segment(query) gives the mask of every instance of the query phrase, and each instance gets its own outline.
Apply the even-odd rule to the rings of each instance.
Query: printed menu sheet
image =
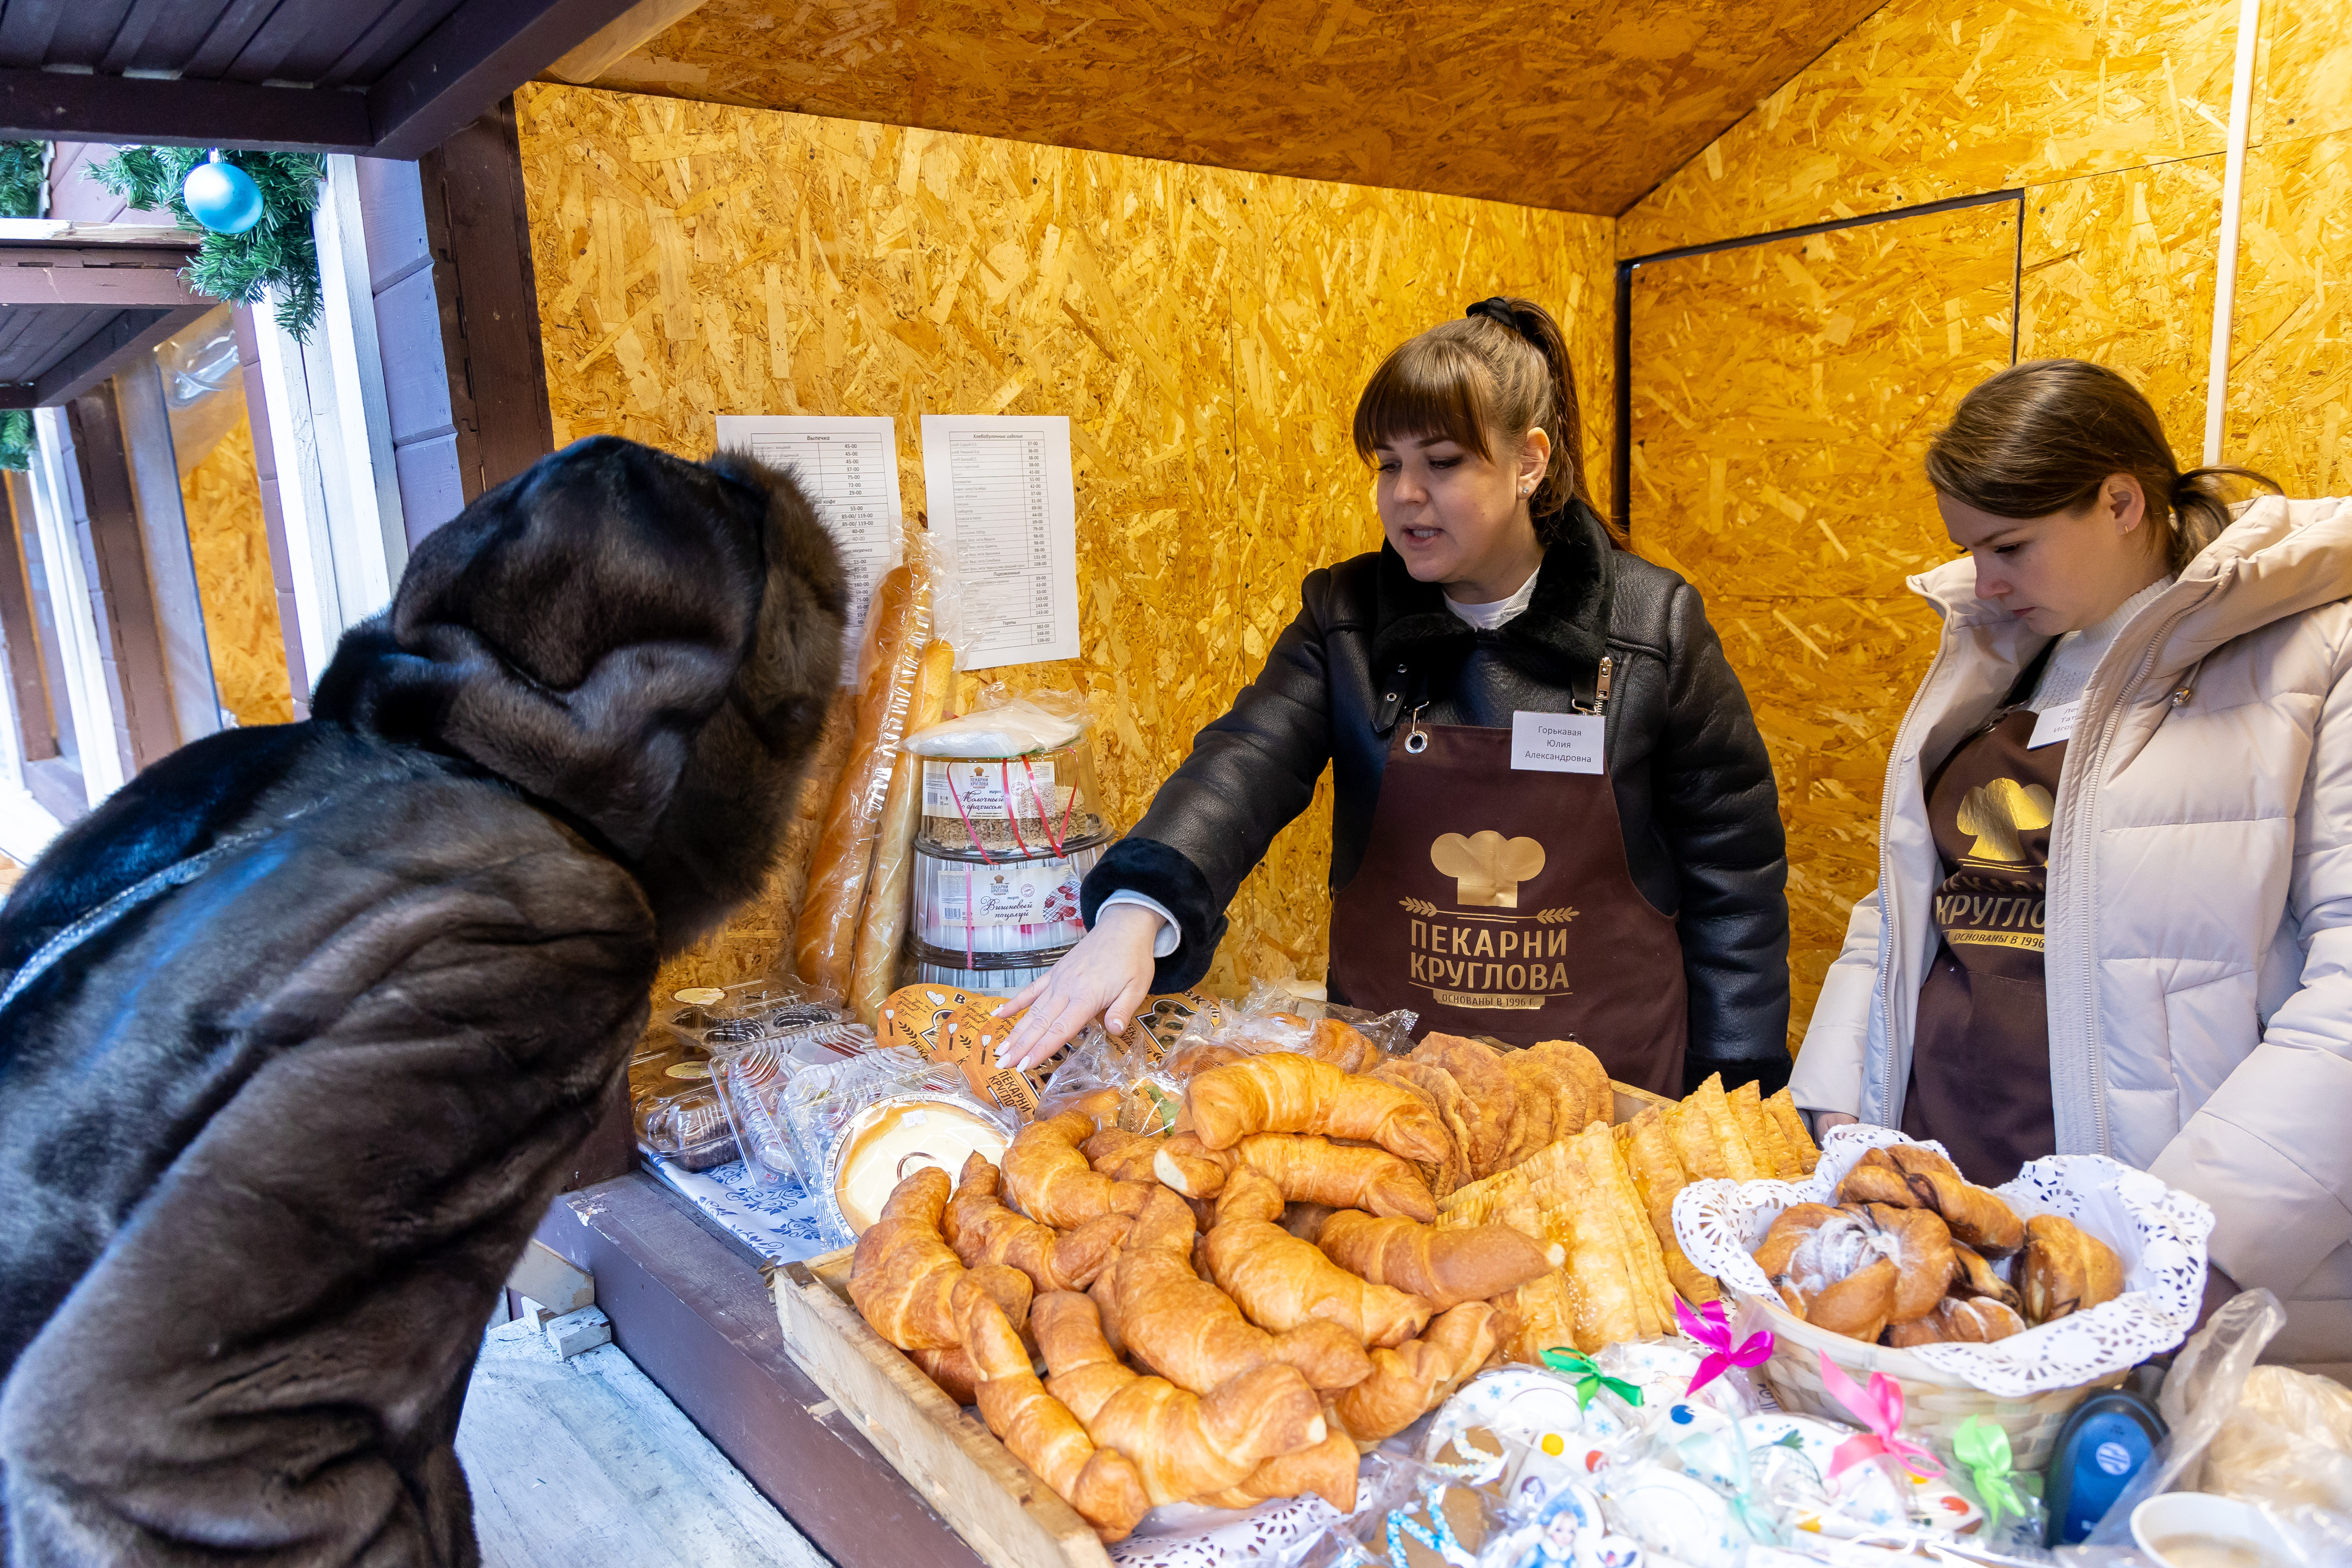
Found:
[[[962,668],[972,670],[1077,657],[1080,653],[1075,538],[1075,507],[1067,418],[1061,416],[924,415],[921,423],[930,532],[961,588],[961,604],[954,632]]]
[[[844,639],[842,685],[852,685],[866,622],[879,579],[902,562],[902,513],[894,418],[763,415],[718,415],[717,442],[721,449],[744,451],[771,465],[791,469],[814,502],[842,556],[849,585],[849,618]]]

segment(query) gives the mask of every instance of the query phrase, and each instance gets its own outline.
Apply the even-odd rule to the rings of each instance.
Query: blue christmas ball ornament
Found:
[[[263,216],[263,199],[251,176],[230,162],[215,161],[199,164],[190,172],[184,183],[183,196],[192,214],[210,231],[229,235],[240,234],[253,227]]]

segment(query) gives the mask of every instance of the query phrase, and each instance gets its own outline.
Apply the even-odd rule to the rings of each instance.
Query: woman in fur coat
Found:
[[[53,845],[0,913],[0,1553],[17,1565],[109,1561],[471,1563],[478,1557],[453,1437],[478,1341],[502,1283],[625,1070],[659,960],[709,927],[761,884],[836,677],[845,588],[834,546],[789,478],[734,455],[693,464],[618,439],[582,441],[487,495],[417,548],[389,611],[347,635],[318,686],[308,722],[218,734],[152,766]]]

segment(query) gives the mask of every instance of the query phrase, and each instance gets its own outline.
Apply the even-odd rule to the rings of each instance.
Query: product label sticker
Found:
[[[665,1075],[675,1078],[692,1080],[708,1080],[712,1076],[709,1065],[706,1061],[675,1062],[665,1070]]]
[[[992,865],[983,863],[960,868],[965,874],[944,877],[940,885],[940,921],[950,926],[1059,925],[1077,920],[1078,875],[1066,860],[1039,862],[1006,862]]]
[[[1511,767],[1515,769],[1596,775],[1602,772],[1603,718],[1597,715],[1557,714],[1519,711],[1513,714]]]
[[[2027,749],[2035,749],[2070,740],[2074,728],[2080,706],[2080,699],[2041,711],[2027,744]]]
[[[924,760],[923,814],[928,817],[1003,821],[1014,814],[1007,810],[1007,782],[1021,820],[1032,821],[1050,813],[1055,804],[1055,766],[1051,760],[1024,762],[1018,758],[1006,762],[951,762],[937,759]]]
[[[960,1067],[972,1092],[1027,1119],[1034,1116],[1038,1102],[1038,1087],[1045,1074],[1022,1072],[998,1066],[995,1056],[1018,1019],[995,1018],[992,1013],[993,998],[980,998],[965,1006],[942,1030],[939,1040],[928,1053],[932,1060]]]

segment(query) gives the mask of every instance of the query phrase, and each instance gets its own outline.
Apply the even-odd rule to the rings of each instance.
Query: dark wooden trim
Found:
[[[887,1562],[894,1568],[973,1568],[981,1560],[920,1499],[790,1359],[772,1297],[759,1270],[697,1224],[686,1205],[647,1175],[635,1174],[558,1199],[538,1229],[538,1239],[595,1277],[598,1307],[612,1320],[615,1342],[814,1546],[839,1563]]]
[[[419,161],[458,455],[466,501],[469,502],[551,451],[553,442],[521,164],[512,100],[509,98]]]
[[[629,8],[635,0],[475,0],[460,6],[396,63],[367,93],[368,114],[376,137],[375,156],[415,160],[457,134],[541,71]]]
[[[218,80],[142,78],[0,68],[0,140],[68,140],[126,143],[235,146],[255,150],[367,152],[373,150],[369,95],[351,90],[264,86]],[[496,9],[478,1],[467,9]],[[546,57],[551,60],[564,52],[559,47]]]
[[[40,374],[34,383],[29,407],[60,406],[117,372],[216,307],[217,301],[202,300],[175,308],[128,309]]]
[[[129,740],[128,776],[175,749],[180,741],[171,699],[163,639],[159,626],[121,420],[110,386],[99,386],[65,404],[88,513],[89,555],[95,570],[90,587],[117,711],[117,724]]]
[[[31,763],[59,756],[29,586],[28,568],[22,549],[15,511],[5,486],[0,490],[0,643],[4,643],[23,760]]]

